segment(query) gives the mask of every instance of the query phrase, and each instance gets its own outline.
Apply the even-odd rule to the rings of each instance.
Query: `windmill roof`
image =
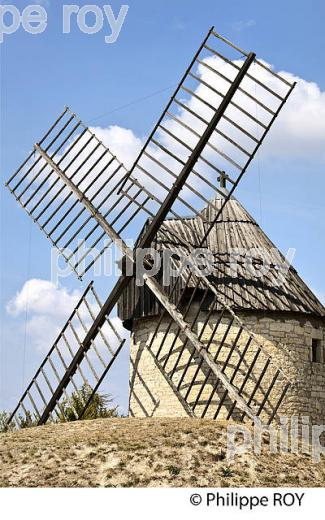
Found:
[[[285,261],[284,257],[266,235],[254,219],[243,207],[237,199],[231,198],[227,203],[217,221],[202,246],[209,249],[214,258],[212,275],[214,283],[222,299],[235,310],[256,311],[292,312],[306,314],[318,317],[325,317],[325,308],[299,276],[294,267],[290,266],[285,277],[279,278],[279,265]],[[153,247],[159,250],[170,249],[186,254],[186,249],[182,244],[187,243],[194,247],[198,247],[204,237],[208,224],[199,217],[189,218],[183,219],[166,219],[157,234]],[[119,311],[120,317],[125,320],[134,317],[157,315],[159,307],[146,287],[141,288],[133,287],[128,290],[120,302]],[[207,222],[213,221],[222,204],[222,200],[219,196],[200,212]],[[194,275],[188,280],[189,269],[182,272],[182,282],[180,290],[186,286],[190,288],[195,286],[198,280]],[[253,271],[261,267],[261,252],[266,255],[267,269],[263,276],[257,276]],[[247,251],[251,260],[247,261]],[[165,287],[167,294],[170,288]]]

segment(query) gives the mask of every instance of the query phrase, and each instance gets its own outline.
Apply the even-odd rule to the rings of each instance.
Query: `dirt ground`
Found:
[[[0,434],[0,487],[244,487],[287,487],[292,486],[325,487],[325,457],[316,465],[309,454],[269,454],[269,440],[265,437],[260,455],[249,452],[240,455],[232,463],[227,458],[227,423],[196,419],[144,419],[116,418],[45,426],[23,430],[13,433]]]

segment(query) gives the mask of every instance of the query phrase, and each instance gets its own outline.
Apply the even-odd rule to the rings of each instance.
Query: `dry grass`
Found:
[[[288,486],[325,486],[325,460],[318,464],[313,464],[309,455],[272,455],[268,453],[266,440],[260,457],[250,453],[243,454],[230,464],[226,458],[226,423],[195,419],[129,419],[107,419],[46,426],[0,435],[0,487],[7,487],[171,487],[197,487]]]

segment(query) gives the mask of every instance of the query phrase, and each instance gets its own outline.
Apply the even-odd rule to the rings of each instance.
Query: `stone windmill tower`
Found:
[[[283,256],[265,234],[256,222],[236,199],[231,197],[208,239],[206,246],[213,256],[212,280],[226,303],[241,321],[229,326],[229,313],[213,301],[213,294],[196,286],[196,280],[188,278],[189,273],[185,268],[179,278],[174,278],[178,283],[173,293],[176,301],[182,295],[182,309],[190,308],[187,316],[197,334],[205,328],[201,338],[234,384],[252,397],[250,406],[259,400],[263,378],[266,393],[273,379],[266,377],[270,360],[249,341],[250,336],[242,328],[243,322],[248,330],[253,330],[259,342],[293,382],[279,411],[286,415],[307,415],[313,423],[322,424],[325,419],[325,309],[292,266],[287,265]],[[173,325],[146,288],[139,290],[133,282],[124,294],[119,306],[119,317],[131,332],[130,414],[137,417],[158,416],[180,417],[189,415],[226,418],[230,416],[233,406],[217,379],[200,361],[188,343],[184,349],[184,340]],[[154,249],[184,251],[183,243],[190,242],[193,247],[200,242],[203,232],[200,219],[191,220],[192,236],[188,233],[183,220],[171,219],[165,221],[153,245]],[[202,212],[209,221],[213,221],[227,194],[225,179],[221,178],[220,194]],[[165,379],[161,366],[170,374],[170,382]],[[280,401],[283,389],[280,385],[277,391]],[[173,292],[172,284],[164,290]],[[249,369],[250,377],[246,378]]]
[[[131,331],[131,386],[130,413],[137,416],[166,415],[245,419],[253,420],[257,417],[269,424],[283,410],[311,415],[316,419],[323,417],[323,335],[324,309],[291,267],[282,284],[278,284],[283,259],[257,225],[233,196],[234,192],[295,86],[264,63],[219,35],[211,28],[154,128],[130,171],[67,107],[8,181],[7,186],[18,202],[46,235],[80,279],[101,259],[110,247],[117,246],[122,254],[120,275],[104,302],[100,301],[93,282],[89,284],[12,413],[10,420],[20,427],[31,421],[38,424],[65,419],[65,402],[83,384],[90,390],[80,409],[73,410],[76,419],[82,418],[126,343],[119,320]],[[259,278],[244,263],[251,248],[260,249],[251,256],[252,269],[261,269],[260,250],[269,256],[270,269]],[[152,276],[152,254],[163,253],[162,269]],[[200,262],[202,249],[209,253],[210,272],[206,273]],[[174,269],[168,284],[165,278],[166,266]],[[129,248],[128,239],[137,237],[135,249]],[[137,272],[139,265],[144,272],[138,285]],[[234,263],[233,248],[238,252]]]

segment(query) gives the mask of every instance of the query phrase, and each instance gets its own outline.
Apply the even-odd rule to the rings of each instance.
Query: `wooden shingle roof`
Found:
[[[236,199],[231,198],[225,206],[220,217],[202,246],[210,250],[214,257],[212,277],[223,300],[235,310],[258,311],[291,312],[306,314],[318,317],[325,317],[325,308],[299,276],[296,270],[291,265],[285,277],[279,269],[285,258],[265,234],[256,222]],[[181,254],[187,254],[185,244],[189,244],[193,247],[198,247],[204,237],[209,222],[213,221],[217,210],[221,207],[221,199],[216,198],[202,213],[203,218],[189,218],[182,220],[173,219],[167,220],[162,225],[152,246],[159,251],[166,249],[176,250]],[[132,281],[119,302],[119,315],[124,322],[145,316],[153,316],[158,314],[160,308],[150,291],[144,287],[138,288]],[[179,292],[185,287],[188,280],[188,271],[184,270],[182,276]],[[193,276],[187,284],[188,290],[195,285],[198,280]],[[266,271],[257,276],[263,266],[261,256],[265,258]],[[177,301],[178,292],[173,294],[174,303]],[[166,293],[170,291],[170,287],[165,287]]]

